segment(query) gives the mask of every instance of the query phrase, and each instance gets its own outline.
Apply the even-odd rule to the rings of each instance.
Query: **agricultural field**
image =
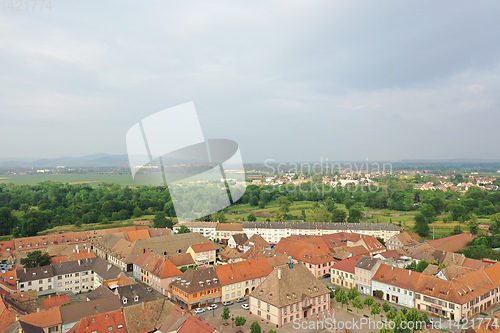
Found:
[[[48,181],[64,183],[88,183],[92,185],[97,185],[104,182],[109,183],[114,183],[124,185],[137,185],[130,174],[117,174],[113,173],[103,174],[105,173],[93,174],[50,174],[46,175],[42,174],[30,175],[16,175],[0,176],[0,183],[13,183],[17,185],[35,185],[41,182]]]

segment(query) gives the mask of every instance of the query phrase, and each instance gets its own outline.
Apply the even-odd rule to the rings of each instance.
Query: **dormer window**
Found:
[[[128,301],[126,297],[124,297],[122,301],[124,303],[122,304],[127,304],[127,300]]]
[[[139,297],[137,294],[134,298],[134,300],[136,303],[139,299]]]

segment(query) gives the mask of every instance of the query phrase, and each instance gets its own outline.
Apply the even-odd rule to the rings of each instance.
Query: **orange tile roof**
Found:
[[[171,261],[165,258],[160,258],[162,259],[158,260],[152,272],[150,272],[154,275],[158,276],[160,279],[172,277],[181,275],[182,273]]]
[[[181,275],[182,273],[170,260],[161,256],[157,256],[150,251],[146,251],[134,261],[134,264],[140,267],[144,270],[149,272],[154,275],[162,279],[165,278]]]
[[[14,312],[10,311],[4,300],[0,300],[0,331],[3,332],[12,324],[16,321],[16,315]]]
[[[68,294],[60,294],[62,295],[54,296],[50,296],[43,299],[44,308],[47,310],[52,308],[61,306],[61,305],[69,303],[69,298]]]
[[[288,256],[292,256],[293,259],[303,262],[313,264],[317,264],[329,262],[335,260],[330,255],[330,251],[329,249],[320,238],[314,238],[310,240],[296,240],[288,238],[281,238],[274,251],[282,253]]]
[[[375,281],[398,287],[409,290],[414,290],[416,284],[420,277],[429,277],[420,273],[396,267],[390,266],[385,264],[381,264],[376,272],[372,278],[372,281]],[[441,279],[433,277],[431,278],[441,280]]]
[[[428,241],[427,244],[438,250],[449,252],[457,252],[463,248],[468,248],[467,243],[471,242],[473,239],[472,235],[467,233],[463,233],[461,234],[455,235],[439,239]]]
[[[135,240],[142,239],[150,238],[150,234],[148,229],[140,229],[138,230],[133,230],[125,232],[127,233],[128,240],[131,242],[134,242]]]
[[[60,308],[54,308],[52,309],[35,313],[28,314],[20,317],[19,319],[22,321],[35,326],[46,328],[62,324],[61,312],[60,314]]]
[[[249,280],[268,276],[273,270],[266,257],[262,257],[257,259],[247,260],[225,265],[218,265],[216,268],[217,275],[222,286],[236,283]]]
[[[370,252],[382,251],[386,250],[386,247],[378,240],[375,237],[371,236],[366,236],[368,237],[363,237],[363,241],[367,248]]]
[[[14,249],[14,242],[12,241],[3,241],[1,242],[0,243],[0,254],[3,253],[8,252],[12,252]]]
[[[10,270],[12,271],[6,271],[5,273],[1,273],[0,271],[0,280],[11,286],[15,286],[17,285],[16,280],[16,271],[14,270]]]
[[[107,332],[109,327],[112,327],[112,332],[128,332],[124,315],[122,309],[110,312],[87,317],[81,319],[70,329],[69,333],[80,333],[103,332]]]
[[[51,264],[55,264],[69,261],[68,257],[64,255],[60,255],[62,256],[55,256],[50,259]]]
[[[92,258],[96,258],[96,255],[89,249],[85,249],[83,250],[79,250],[75,251],[72,255],[69,256],[69,260],[67,261],[72,261],[88,259]]]
[[[203,252],[208,251],[215,251],[216,249],[214,245],[212,243],[208,242],[207,243],[197,244],[192,245],[191,247],[195,253]]]

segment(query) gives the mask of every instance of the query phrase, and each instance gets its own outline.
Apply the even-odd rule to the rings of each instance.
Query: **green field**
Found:
[[[110,173],[108,174],[101,173],[97,174],[58,174],[46,175],[42,174],[30,175],[16,175],[0,176],[0,182],[9,183],[13,183],[17,185],[35,185],[41,182],[48,181],[64,183],[91,182],[96,185],[104,182],[125,185],[137,185],[130,174],[120,174]]]

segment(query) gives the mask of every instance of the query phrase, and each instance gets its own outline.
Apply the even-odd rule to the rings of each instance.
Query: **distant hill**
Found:
[[[0,161],[0,166],[7,167],[20,167],[51,168],[59,166],[74,167],[120,167],[123,165],[128,165],[128,155],[115,155],[105,154],[93,154],[80,157],[72,157],[68,156],[55,158],[48,158],[35,160],[31,161],[23,159],[24,160],[8,160]]]

